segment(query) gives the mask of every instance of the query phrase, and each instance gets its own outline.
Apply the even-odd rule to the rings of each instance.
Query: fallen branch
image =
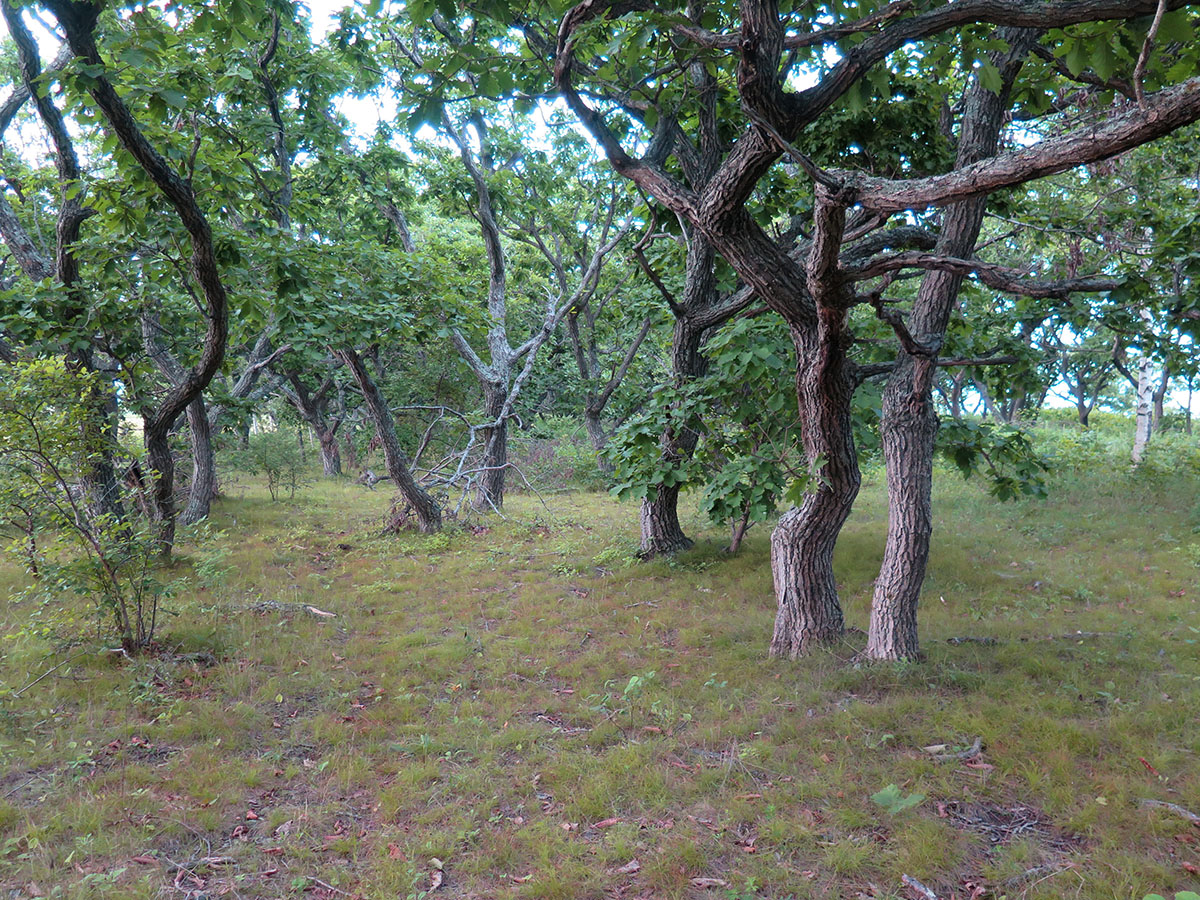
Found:
[[[18,697],[24,692],[29,689],[55,672],[87,654],[87,652],[77,654],[54,666],[27,684],[12,692],[12,697]]]
[[[939,761],[966,760],[974,758],[980,755],[983,748],[981,735],[974,740],[970,747],[966,750],[958,752],[943,752],[931,753],[932,758]]]
[[[901,878],[902,883],[909,888],[928,900],[938,900],[937,894],[918,880],[904,873]]]
[[[1164,809],[1177,815],[1194,825],[1200,827],[1200,815],[1197,814],[1185,808],[1173,803],[1151,799],[1143,799],[1139,805],[1143,808],[1155,808]]]

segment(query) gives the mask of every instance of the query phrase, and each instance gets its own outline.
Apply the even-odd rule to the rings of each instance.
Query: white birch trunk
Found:
[[[1145,449],[1150,440],[1152,428],[1153,398],[1153,386],[1151,382],[1151,359],[1143,356],[1139,363],[1137,387],[1136,425],[1134,441],[1131,456],[1132,461],[1136,466],[1143,461]]]

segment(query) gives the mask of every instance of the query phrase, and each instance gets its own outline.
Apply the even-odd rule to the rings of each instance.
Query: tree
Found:
[[[1155,11],[1155,4],[1069,2],[1064,4],[969,2],[946,5],[911,15],[899,7],[828,13],[834,24],[782,16],[773,0],[745,0],[738,5],[734,30],[720,33],[704,28],[699,3],[682,10],[644,4],[587,1],[567,12],[558,29],[554,74],[560,92],[619,172],[703,234],[789,328],[797,358],[796,388],[805,455],[821,477],[821,487],[780,520],[771,542],[778,610],[771,653],[793,657],[813,644],[838,638],[844,626],[832,571],[832,549],[858,490],[859,478],[849,410],[856,379],[849,315],[854,306],[868,302],[893,326],[923,398],[928,395],[941,334],[913,334],[884,302],[888,272],[916,268],[988,277],[1031,294],[1053,295],[1086,285],[1012,284],[1021,274],[943,253],[881,252],[863,265],[846,265],[842,248],[895,215],[963,201],[1117,154],[1200,118],[1200,80],[1192,79],[1139,97],[1099,126],[1084,126],[1022,148],[980,159],[968,153],[942,174],[877,175],[846,168],[822,169],[792,144],[840,102],[862,102],[891,88],[888,67],[918,72],[931,83],[954,64],[940,36],[949,33],[969,61],[983,50],[970,26],[1059,29],[1098,22],[1120,23]],[[703,187],[689,185],[666,163],[695,142],[680,131],[698,100],[684,75],[695,60],[705,65],[730,65],[729,77],[749,120],[728,148],[714,177]],[[812,178],[815,202],[803,251],[772,237],[754,216],[753,195],[767,172],[785,153]],[[914,621],[913,601],[923,573],[928,531],[919,525],[908,561],[897,574],[907,599],[893,605],[869,653],[889,657],[916,654],[903,620]],[[1004,90],[994,63],[985,57],[976,77],[982,90]],[[891,507],[899,513],[927,497],[923,475],[909,499],[893,492]],[[1051,56],[1085,39],[1085,33],[1057,31],[1050,41]],[[817,70],[817,84],[798,92],[787,89],[801,65]],[[1029,89],[1048,108],[1054,79],[1044,73]],[[625,149],[624,131],[640,137],[641,156]],[[884,276],[880,288],[858,294],[857,283]],[[893,546],[906,526],[903,516],[894,520]],[[643,60],[652,41],[658,64],[648,67]],[[1142,59],[1133,79],[1140,86],[1147,65]],[[837,62],[824,68],[820,52],[830,53]],[[627,114],[639,104],[638,129]],[[932,464],[922,448],[921,470]],[[590,103],[578,85],[588,83]],[[908,51],[928,39],[921,52]]]

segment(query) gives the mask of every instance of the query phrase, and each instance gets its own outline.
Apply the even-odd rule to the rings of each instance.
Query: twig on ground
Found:
[[[982,737],[978,736],[974,740],[973,744],[967,750],[959,752],[953,752],[937,753],[931,754],[934,759],[940,761],[963,760],[971,759],[980,755],[982,751]]]
[[[901,878],[902,883],[909,888],[928,900],[938,900],[937,894],[918,880],[904,873]]]
[[[41,675],[22,687],[12,692],[12,697],[18,697],[24,692],[52,674],[70,663],[87,655],[86,651],[75,655],[49,669]]]
[[[1194,825],[1200,827],[1200,815],[1197,814],[1185,808],[1173,803],[1151,799],[1143,799],[1139,805],[1143,808],[1158,808],[1167,810],[1174,813]]]
[[[344,896],[351,896],[351,894],[335,887],[315,877],[309,876],[308,880],[323,888]]]

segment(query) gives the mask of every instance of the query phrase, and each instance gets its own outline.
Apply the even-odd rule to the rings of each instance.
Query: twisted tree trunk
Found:
[[[782,515],[771,537],[771,563],[777,603],[777,614],[770,649],[770,655],[794,659],[814,646],[840,639],[845,627],[833,570],[833,550],[841,529],[849,515],[861,484],[849,405],[856,384],[845,356],[844,312],[840,318],[823,309],[819,328],[790,327],[797,355],[796,387],[805,454],[819,481],[799,506]]]
[[[205,403],[202,396],[197,396],[187,407],[187,419],[191,435],[193,471],[188,500],[184,510],[180,516],[180,522],[185,525],[194,524],[208,517],[212,498],[217,494],[216,465],[210,423]]]

